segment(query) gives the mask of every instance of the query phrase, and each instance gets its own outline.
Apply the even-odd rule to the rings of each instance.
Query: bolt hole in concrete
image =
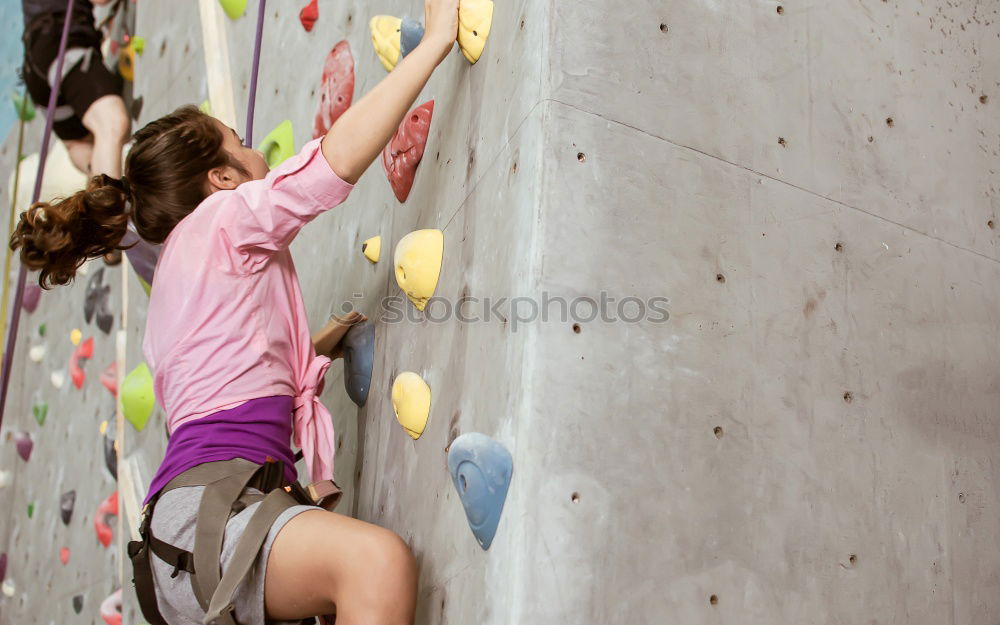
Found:
[[[894,120],[891,116],[886,119],[886,123],[889,128],[894,127]]]
[[[709,597],[709,601],[711,605],[716,606],[714,605],[718,605],[719,600],[717,595],[714,594]]]
[[[581,333],[581,326],[577,323],[573,323],[572,328],[573,332],[577,334]]]
[[[995,223],[993,220],[989,220],[987,223],[988,228],[993,229],[995,229]]]
[[[853,399],[853,395],[850,391],[846,391],[843,396],[843,400],[847,403],[851,403]]]
[[[523,30],[525,26],[525,20],[521,18],[519,26],[520,30]]]
[[[985,104],[988,102],[988,96],[984,94],[985,95],[981,95],[979,98],[980,103]]]
[[[835,244],[835,250],[838,252],[842,252],[843,250],[843,244],[839,242]]]
[[[579,503],[580,499],[580,497],[579,493],[575,492],[571,494],[571,499],[572,503]]]
[[[776,11],[779,15],[783,15],[784,13],[784,7],[780,5],[778,7],[777,5]]]
[[[582,152],[578,152],[577,157],[578,161],[581,162],[585,162],[586,160],[586,155]]]
[[[872,136],[868,136],[868,141],[869,143],[873,143],[874,141],[874,137]]]
[[[518,165],[519,164],[515,161],[512,166],[512,173],[517,173]]]
[[[778,144],[783,147],[785,147],[787,146],[787,142],[786,141],[783,137],[779,137],[778,140]]]
[[[857,560],[857,556],[855,554],[851,554],[849,557],[849,562],[852,566],[856,564]]]
[[[724,434],[724,429],[720,426],[716,426],[713,431],[717,439],[721,439],[722,438]]]
[[[720,273],[716,275],[716,278],[717,282],[721,283],[725,283],[726,279],[724,275]]]
[[[668,25],[664,24],[666,23],[661,23],[659,26],[660,31],[664,33],[667,33],[669,29]]]
[[[965,503],[966,499],[966,497],[965,493],[959,493],[958,497],[960,502],[961,503]]]

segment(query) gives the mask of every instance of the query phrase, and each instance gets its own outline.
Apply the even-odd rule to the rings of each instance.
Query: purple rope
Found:
[[[264,24],[265,10],[265,0],[259,0],[258,16],[256,30],[256,35],[253,56],[249,93],[249,100],[247,110],[247,123],[245,137],[245,145],[251,148],[253,144],[252,139],[255,104],[263,28]]]
[[[75,0],[67,0],[67,6],[56,64],[55,83],[52,87],[46,113],[46,120],[39,155],[39,163],[31,203],[35,203],[39,200],[57,101],[59,95],[68,37],[69,27],[73,13]],[[20,264],[13,307],[3,359],[0,381],[0,425],[2,425],[10,379],[13,355],[16,347],[16,340],[27,274],[26,265]]]

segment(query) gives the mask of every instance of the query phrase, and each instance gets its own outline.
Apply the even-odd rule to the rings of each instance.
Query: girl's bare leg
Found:
[[[269,555],[265,581],[265,606],[268,619],[296,620],[335,612],[337,625],[412,625],[415,611],[417,574],[415,561],[407,544],[391,531],[337,513],[315,510],[299,514],[286,524],[276,537]]]

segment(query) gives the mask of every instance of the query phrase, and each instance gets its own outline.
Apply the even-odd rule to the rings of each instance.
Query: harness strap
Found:
[[[193,591],[202,609],[207,611],[210,601],[221,578],[220,561],[226,524],[231,515],[232,507],[248,484],[261,467],[251,463],[251,468],[240,471],[207,484],[200,501],[196,526],[193,552],[194,556],[194,566],[198,574],[191,577]]]
[[[255,511],[238,542],[232,557],[212,597],[203,621],[204,625],[238,625],[234,617],[233,598],[239,585],[249,573],[274,522],[281,513],[300,502],[285,490],[279,488],[269,492]]]
[[[142,614],[151,625],[169,625],[159,611],[156,596],[149,553],[150,547],[148,540],[150,536],[148,532],[149,517],[147,516],[143,521],[141,532],[144,540],[140,541],[129,541],[128,546],[128,554],[133,564],[135,590]]]

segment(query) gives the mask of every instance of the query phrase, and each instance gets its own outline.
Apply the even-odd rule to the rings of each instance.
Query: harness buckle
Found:
[[[332,480],[322,480],[320,481],[311,483],[306,490],[313,504],[329,511],[334,510],[338,504],[342,494],[342,489]]]

